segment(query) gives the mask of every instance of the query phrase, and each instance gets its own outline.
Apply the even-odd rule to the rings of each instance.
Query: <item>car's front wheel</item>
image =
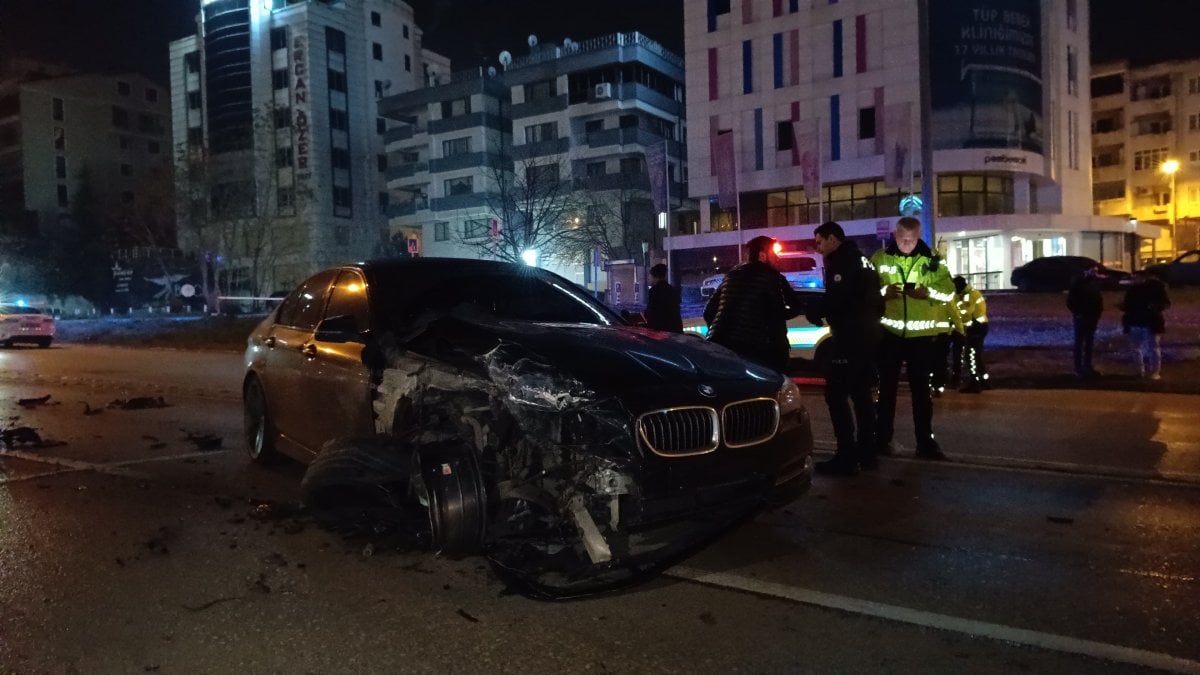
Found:
[[[265,396],[261,383],[255,376],[246,381],[243,394],[244,416],[244,433],[248,454],[255,463],[268,464],[278,459],[278,454],[274,446],[275,433],[269,417]]]

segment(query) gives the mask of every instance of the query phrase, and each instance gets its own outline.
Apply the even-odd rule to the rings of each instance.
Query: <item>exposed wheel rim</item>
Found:
[[[266,435],[265,408],[260,387],[256,384],[252,384],[247,388],[246,419],[248,443],[248,452],[252,459],[260,459],[263,455],[266,442]]]

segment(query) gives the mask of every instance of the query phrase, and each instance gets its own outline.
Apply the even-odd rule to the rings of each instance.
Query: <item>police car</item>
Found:
[[[822,365],[828,357],[826,346],[830,333],[828,326],[815,326],[809,323],[803,313],[787,322],[787,334],[791,349],[790,356],[793,363],[800,361],[802,365]],[[706,338],[708,329],[702,316],[684,319],[684,331]],[[818,297],[824,293],[824,288],[797,288],[802,297]]]
[[[788,280],[791,285],[798,290],[811,289],[820,289],[824,288],[823,271],[823,255],[813,252],[793,252],[783,251],[778,253],[778,269]],[[717,274],[704,279],[700,287],[700,293],[703,298],[711,297],[724,279],[725,274]]]

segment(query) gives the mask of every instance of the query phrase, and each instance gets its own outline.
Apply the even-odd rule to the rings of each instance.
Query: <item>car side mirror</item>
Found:
[[[316,326],[315,337],[317,341],[338,343],[353,342],[365,343],[364,333],[358,329],[358,323],[356,318],[350,315],[336,315],[324,319]]]

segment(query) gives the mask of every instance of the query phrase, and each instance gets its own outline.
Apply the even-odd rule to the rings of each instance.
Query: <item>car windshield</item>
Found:
[[[791,272],[804,272],[813,271],[817,268],[816,259],[809,257],[779,257],[777,265],[777,270],[784,273]]]
[[[379,268],[372,273],[371,290],[373,301],[382,313],[381,320],[395,328],[430,312],[445,313],[456,311],[479,312],[501,319],[514,320],[612,325],[624,323],[617,315],[566,280],[543,272],[515,273],[506,271],[478,270],[459,271],[446,269],[428,270],[414,268]]]

